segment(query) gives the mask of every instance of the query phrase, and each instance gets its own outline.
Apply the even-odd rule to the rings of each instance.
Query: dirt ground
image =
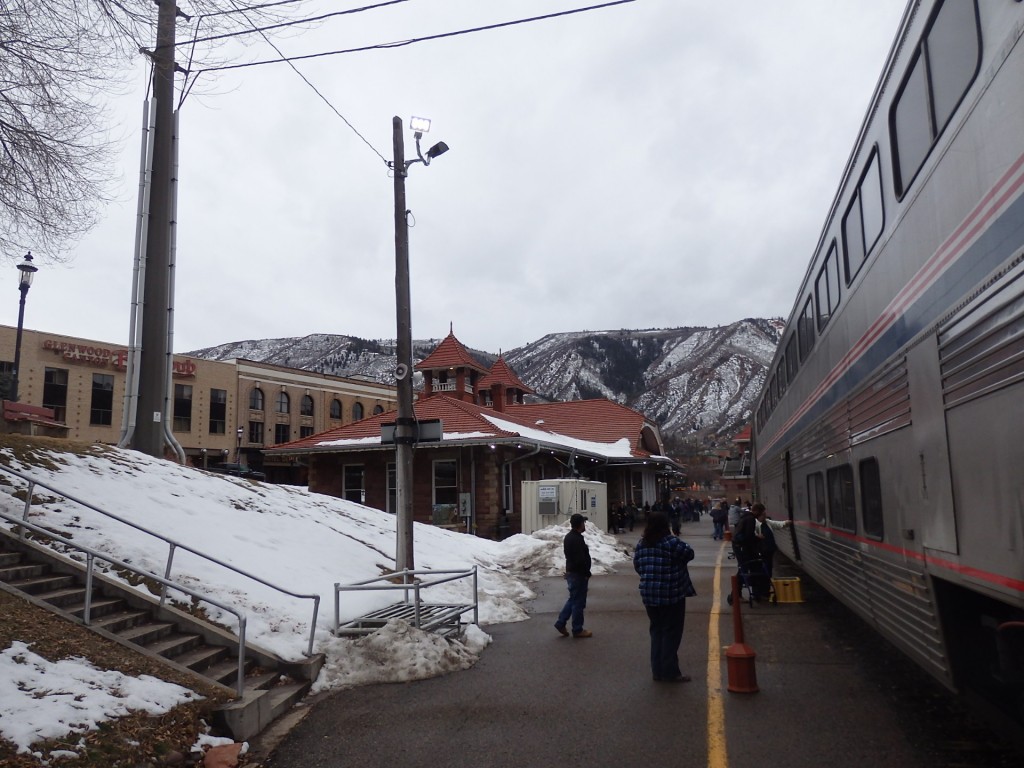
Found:
[[[66,741],[57,740],[37,743],[31,748],[46,755],[52,750],[63,749],[78,752],[79,758],[68,762],[80,767],[103,768],[194,764],[200,757],[198,753],[190,754],[190,748],[207,729],[203,722],[209,722],[214,708],[224,700],[221,692],[101,637],[82,627],[44,610],[19,597],[0,590],[0,649],[6,649],[15,639],[29,644],[33,652],[52,661],[80,656],[100,668],[114,670],[133,676],[148,674],[189,688],[205,696],[202,701],[181,706],[162,716],[152,716],[142,713],[106,723],[97,730],[69,736]],[[32,755],[18,755],[13,745],[0,738],[0,765],[4,768],[34,768],[45,764]],[[84,747],[78,745],[84,738]]]

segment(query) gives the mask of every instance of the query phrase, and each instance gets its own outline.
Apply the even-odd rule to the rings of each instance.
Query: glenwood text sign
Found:
[[[42,349],[50,351],[67,361],[99,366],[110,367],[119,371],[126,370],[129,351],[122,349],[111,349],[93,345],[51,340],[44,340]],[[192,377],[196,375],[197,366],[192,360],[175,360],[173,364],[174,375]]]

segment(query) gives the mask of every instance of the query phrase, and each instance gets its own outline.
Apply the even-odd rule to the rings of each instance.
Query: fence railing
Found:
[[[422,600],[422,592],[436,585],[466,578],[472,578],[472,603],[466,606],[467,611],[471,605],[473,613],[473,624],[479,624],[478,581],[477,567],[475,566],[465,571],[447,570],[405,570],[385,573],[375,578],[347,584],[334,583],[334,616],[333,631],[337,633],[340,626],[340,596],[342,592],[357,591],[373,591],[378,590],[403,592],[403,603],[412,607],[413,626],[421,628],[424,605],[429,605]],[[410,592],[413,598],[410,602]]]
[[[321,595],[296,593],[281,587],[253,574],[147,528],[134,522],[75,497],[54,486],[38,480],[11,468],[0,465],[0,472],[16,477],[28,483],[21,523],[27,524],[35,487],[45,488],[65,499],[146,534],[167,544],[168,552],[163,576],[156,579],[162,584],[160,599],[161,606],[165,605],[167,588],[170,587],[192,595],[191,591],[171,578],[175,550],[181,549],[207,562],[214,564],[285,595],[301,600],[313,600],[313,606],[308,645],[305,655],[312,656],[315,633]],[[132,565],[123,565],[131,571],[149,574]],[[17,518],[3,513],[4,518],[17,522]],[[52,532],[42,529],[46,535],[56,539]],[[77,549],[86,549],[78,545],[72,545]],[[203,598],[214,604],[212,599]]]
[[[9,521],[22,530],[20,536],[24,539],[24,531],[27,529],[69,548],[84,554],[86,559],[85,572],[85,588],[83,622],[87,627],[91,625],[92,592],[95,560],[100,560],[161,584],[164,590],[169,587],[200,601],[207,603],[235,616],[238,621],[238,663],[236,681],[236,691],[239,696],[243,696],[246,647],[246,615],[240,610],[183,585],[173,582],[158,575],[56,534],[52,531],[0,510],[0,517]]]

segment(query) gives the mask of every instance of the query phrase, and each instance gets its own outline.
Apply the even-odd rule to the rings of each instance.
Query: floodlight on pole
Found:
[[[429,149],[425,158],[421,152],[419,144],[422,133],[430,129],[430,121],[424,118],[411,117],[410,126],[414,129],[418,159],[406,161],[405,156],[402,120],[396,115],[393,119],[393,142],[394,158],[390,166],[394,173],[394,205],[396,260],[396,315],[397,325],[396,348],[397,412],[394,435],[396,455],[396,545],[395,562],[397,571],[414,569],[413,498],[413,446],[416,441],[416,423],[413,402],[413,376],[408,227],[405,186],[405,180],[410,166],[417,161],[429,166],[429,161],[449,149],[442,142]]]

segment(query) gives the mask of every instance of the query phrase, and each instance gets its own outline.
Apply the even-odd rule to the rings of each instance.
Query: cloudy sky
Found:
[[[395,337],[393,182],[385,161],[392,155],[392,117],[425,116],[434,122],[422,149],[443,139],[452,149],[429,166],[413,165],[408,181],[413,336],[442,338],[450,328],[470,347],[496,352],[521,346],[552,332],[725,324],[745,317],[787,315],[903,10],[903,0],[638,0],[605,9],[405,46],[310,59],[295,64],[331,106],[284,63],[205,74],[181,108],[175,351],[239,340],[330,333],[385,339]],[[25,327],[116,343],[128,340],[141,111],[147,75],[143,60],[125,74],[126,94],[111,102],[111,135],[120,141],[122,176],[98,227],[76,246],[67,265],[42,262],[27,303]],[[274,40],[286,55],[297,56],[435,35],[599,4],[600,0],[413,0],[343,17]],[[254,40],[248,47],[224,51],[238,63],[278,57],[266,43]],[[10,266],[11,295],[0,309],[0,323],[17,322],[16,275]],[[308,12],[353,8],[367,3],[324,0],[308,4]],[[405,133],[407,158],[415,153],[411,132]],[[179,40],[193,32],[182,23]]]

